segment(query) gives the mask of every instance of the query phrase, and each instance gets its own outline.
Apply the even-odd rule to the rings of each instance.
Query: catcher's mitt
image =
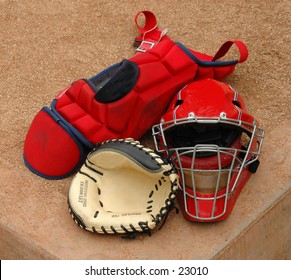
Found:
[[[150,233],[165,217],[170,210],[174,208],[174,201],[178,187],[178,176],[173,167],[162,158],[150,149],[145,147],[138,142],[132,139],[107,140],[90,152],[85,163],[80,170],[75,176],[70,186],[68,196],[69,209],[74,220],[80,227],[92,232],[112,234],[124,233],[133,238],[137,232],[145,232]]]

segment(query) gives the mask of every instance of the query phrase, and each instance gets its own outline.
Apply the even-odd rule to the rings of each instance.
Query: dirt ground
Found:
[[[290,134],[291,116],[290,110],[291,102],[290,56],[291,36],[291,2],[287,0],[274,1],[206,0],[123,1],[113,0],[60,0],[44,1],[30,0],[24,1],[0,0],[0,135],[0,189],[0,223],[14,236],[20,232],[24,240],[31,243],[36,248],[45,244],[46,251],[39,249],[39,256],[50,258],[125,258],[133,259],[152,258],[211,258],[220,248],[217,239],[229,240],[237,229],[229,230],[238,227],[237,218],[242,226],[245,216],[251,216],[253,211],[260,213],[258,208],[275,195],[276,185],[269,186],[267,181],[270,169],[274,172],[271,177],[277,177],[284,191],[290,189],[290,150],[279,150],[284,147],[290,147]],[[169,29],[168,36],[195,50],[213,55],[223,42],[230,39],[240,39],[248,45],[249,57],[246,62],[238,66],[236,70],[226,81],[238,90],[244,98],[248,108],[257,118],[266,131],[266,142],[262,152],[262,167],[257,177],[251,183],[265,182],[267,188],[246,191],[242,194],[245,200],[240,199],[235,212],[229,222],[208,227],[204,224],[199,227],[183,220],[182,216],[171,215],[163,230],[149,241],[143,236],[130,246],[118,238],[93,236],[77,227],[69,217],[66,202],[67,189],[72,178],[56,181],[45,180],[33,174],[25,167],[22,158],[24,140],[31,122],[37,112],[45,105],[49,105],[55,95],[70,83],[81,78],[89,78],[111,65],[134,55],[133,39],[138,33],[134,20],[135,13],[142,10],[151,10],[156,14],[160,27]],[[166,235],[170,239],[166,241],[173,247],[182,240],[184,244],[177,252],[166,249],[166,244],[161,245],[159,251],[152,246],[144,252],[145,244],[162,242]],[[186,252],[194,233],[197,242],[203,243],[203,234],[209,233],[209,244],[194,249],[195,253]],[[117,245],[121,251],[117,255],[113,251]],[[257,201],[254,196],[258,192],[262,195]],[[83,245],[91,250],[84,254]],[[20,256],[32,257],[29,252]],[[288,251],[283,258],[290,256]],[[243,204],[246,199],[249,204]],[[279,151],[279,158],[275,155]]]

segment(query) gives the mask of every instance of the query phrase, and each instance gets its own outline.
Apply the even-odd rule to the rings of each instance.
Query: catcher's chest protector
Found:
[[[194,80],[209,77],[221,80],[233,72],[236,64],[244,61],[247,57],[247,49],[241,41],[228,41],[222,46],[214,57],[187,49],[182,44],[174,42],[166,36],[155,25],[153,37],[149,31],[147,40],[143,39],[138,52],[132,57],[110,67],[89,79],[78,80],[58,94],[52,102],[50,108],[44,107],[35,117],[26,136],[24,147],[24,159],[27,166],[35,173],[45,178],[56,179],[67,177],[76,171],[83,163],[87,154],[95,144],[110,139],[131,137],[137,140],[147,132],[153,124],[158,123],[176,92],[188,83]],[[225,55],[233,43],[237,46],[241,56],[239,60],[218,62],[217,59]],[[153,43],[149,42],[160,32],[163,39]],[[149,49],[142,47],[150,45]]]

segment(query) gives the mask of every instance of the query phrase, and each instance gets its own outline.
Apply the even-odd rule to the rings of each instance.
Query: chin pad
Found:
[[[79,169],[82,164],[87,153],[86,147],[78,138],[74,133],[68,122],[47,107],[43,107],[34,118],[26,137],[24,145],[24,159],[25,163],[30,170],[40,176],[49,179],[61,179],[69,176]]]

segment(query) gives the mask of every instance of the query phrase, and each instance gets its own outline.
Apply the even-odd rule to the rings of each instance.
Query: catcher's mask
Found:
[[[157,151],[168,154],[179,172],[181,188],[177,197],[182,211],[185,217],[190,220],[203,222],[223,220],[228,217],[243,187],[252,173],[255,173],[259,165],[258,159],[260,152],[264,135],[264,130],[258,127],[257,120],[247,112],[243,99],[232,87],[224,83],[211,79],[206,79],[191,83],[182,89],[176,96],[171,103],[168,110],[158,125],[153,126],[153,136]]]

